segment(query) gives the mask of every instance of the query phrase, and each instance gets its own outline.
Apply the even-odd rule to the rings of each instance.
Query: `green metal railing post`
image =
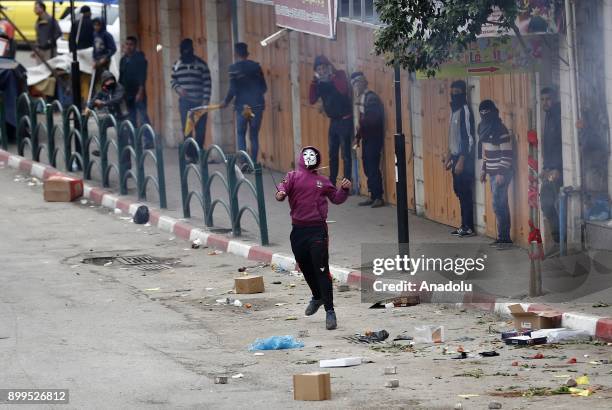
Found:
[[[3,150],[8,150],[8,139],[6,123],[5,104],[4,94],[1,90],[0,93],[0,144]]]
[[[179,168],[181,188],[181,193],[183,208],[183,214],[184,218],[190,218],[190,206],[188,198],[189,195],[188,192],[187,170],[184,152],[185,150],[185,143],[181,143],[179,146]]]
[[[241,236],[241,231],[239,217],[239,207],[237,199],[237,192],[235,192],[236,182],[235,165],[237,157],[232,154],[228,155],[227,168],[228,189],[228,193],[230,204],[230,216],[232,228],[232,232],[233,236]]]
[[[205,221],[206,226],[211,227],[213,226],[213,221],[211,209],[212,205],[212,200],[210,192],[210,187],[208,182],[210,177],[209,172],[208,158],[210,154],[210,150],[206,151],[204,149],[201,153],[200,161],[201,177],[201,181],[203,201],[203,209]]]
[[[160,201],[160,208],[165,209],[167,208],[167,201],[165,179],[164,161],[163,148],[160,136],[156,133],[153,134],[155,145],[156,157],[156,161],[158,176],[158,185],[159,191],[158,193]]]
[[[136,157],[136,172],[137,186],[138,196],[139,200],[146,200],[145,172],[144,165],[144,152],[142,139],[143,137],[143,126],[133,135],[133,141]],[[128,119],[127,122],[131,123]]]
[[[255,166],[255,178],[257,198],[259,222],[261,244],[265,246],[269,244],[267,221],[265,204],[265,200],[263,184],[262,167],[258,162]]]

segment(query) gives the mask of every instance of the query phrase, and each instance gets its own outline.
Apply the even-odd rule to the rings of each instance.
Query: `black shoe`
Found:
[[[462,228],[458,228],[458,229],[451,231],[450,234],[454,236],[459,236],[459,233]]]
[[[372,199],[368,199],[359,203],[358,202],[358,206],[371,206],[375,201]]]
[[[320,307],[320,306],[324,305],[322,300],[318,300],[312,299],[308,305],[305,311],[305,316],[310,316],[316,313]]]
[[[513,242],[511,241],[500,241],[497,245],[496,249],[501,251],[506,250],[512,249],[513,247]]]
[[[461,228],[457,230],[457,236],[462,237],[469,237],[474,236],[476,235],[474,231],[473,230],[469,228],[465,229],[463,228]]]
[[[326,311],[326,329],[328,330],[332,330],[337,328],[337,321],[334,309],[329,311]]]
[[[376,208],[383,207],[385,204],[383,200],[381,199],[376,199],[371,206],[371,208]]]
[[[253,169],[247,164],[246,163],[242,165],[240,169],[243,174],[249,174],[253,173]]]

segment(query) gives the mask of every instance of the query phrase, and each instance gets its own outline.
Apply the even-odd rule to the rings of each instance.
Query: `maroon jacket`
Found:
[[[328,199],[335,204],[341,204],[346,201],[349,191],[334,186],[327,177],[318,174],[317,170],[311,170],[307,169],[304,163],[301,153],[297,161],[298,165],[297,170],[290,171],[278,186],[279,191],[283,191],[287,194],[291,211],[290,214],[293,225],[302,226],[311,226],[326,225],[328,210]],[[318,152],[315,147],[306,147],[303,149],[310,148]]]
[[[327,116],[332,119],[346,119],[352,117],[352,112],[351,91],[346,73],[341,70],[334,70],[331,80],[326,82],[315,79],[311,82],[309,93],[309,100],[310,104],[315,104],[320,97],[323,102],[323,107]]]

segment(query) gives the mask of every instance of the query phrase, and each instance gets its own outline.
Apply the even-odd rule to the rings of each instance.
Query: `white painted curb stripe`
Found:
[[[292,257],[280,254],[273,254],[272,257],[271,263],[279,266],[284,269],[289,271],[296,270],[296,263],[294,259]]]
[[[139,203],[133,203],[129,205],[128,213],[133,216],[134,216],[138,208],[139,207],[145,204]]]
[[[330,272],[332,276],[334,279],[342,284],[344,284],[347,282],[349,274],[350,274],[351,270],[346,269],[334,266],[330,266]]]
[[[583,330],[587,331],[590,335],[595,336],[597,323],[602,317],[599,317],[583,314],[572,312],[567,313],[563,313],[561,326],[564,327],[579,330]]]
[[[106,194],[102,197],[101,205],[114,211],[118,198],[112,195]]]
[[[17,156],[11,155],[8,160],[8,163],[9,167],[17,169],[19,168],[19,165],[21,161],[21,158]]]
[[[37,163],[32,163],[31,174],[32,175],[40,179],[44,179],[44,173],[46,169],[46,167],[41,164]]]
[[[251,246],[247,244],[239,242],[240,241],[230,241],[227,248],[227,252],[244,258],[248,258],[249,253]]]
[[[88,185],[84,185],[84,187],[83,196],[88,199],[90,199],[91,195],[91,193],[92,187]]]
[[[175,224],[177,223],[176,219],[166,216],[160,216],[158,222],[157,227],[161,230],[169,233],[173,233],[173,229]]]
[[[206,246],[208,241],[209,233],[203,231],[199,229],[192,229],[190,233],[190,235],[189,240],[193,242],[194,240],[199,239],[202,243],[203,246]]]

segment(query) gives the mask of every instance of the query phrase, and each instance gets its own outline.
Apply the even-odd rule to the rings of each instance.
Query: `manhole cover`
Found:
[[[145,264],[141,265],[136,265],[135,267],[140,270],[145,271],[156,271],[161,270],[170,269],[170,266],[159,264]]]
[[[128,256],[118,257],[114,260],[125,265],[144,265],[159,264],[160,261],[157,259],[147,255],[141,256]]]

